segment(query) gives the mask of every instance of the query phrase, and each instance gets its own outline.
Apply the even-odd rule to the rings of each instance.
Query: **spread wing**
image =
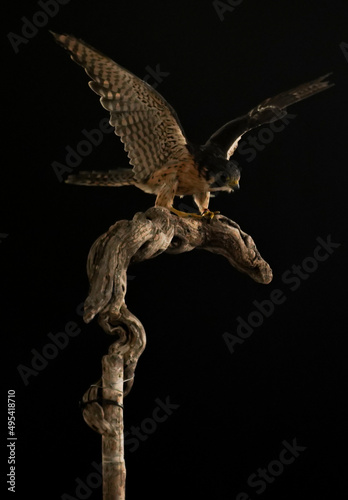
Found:
[[[311,81],[303,84],[293,89],[289,90],[267,99],[251,110],[248,114],[227,123],[215,132],[207,141],[206,146],[216,146],[223,152],[228,160],[238,147],[238,143],[243,134],[261,125],[275,121],[282,118],[287,114],[286,109],[287,107],[315,94],[331,87],[335,85],[325,80],[330,74],[328,74]]]
[[[152,173],[169,162],[181,160],[188,158],[189,153],[186,147],[187,141],[174,109],[166,102],[164,98],[149,85],[128,71],[81,40],[69,35],[52,33],[58,43],[68,51],[75,62],[83,67],[92,80],[89,84],[93,91],[99,95],[102,106],[110,112],[110,124],[115,127],[115,132],[120,138],[128,155],[130,163],[133,167],[135,181],[146,181]]]

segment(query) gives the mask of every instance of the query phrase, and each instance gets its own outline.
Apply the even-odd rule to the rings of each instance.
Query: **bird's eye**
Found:
[[[219,180],[222,185],[224,185],[228,180],[228,175],[226,174],[222,174],[221,173],[220,178]]]

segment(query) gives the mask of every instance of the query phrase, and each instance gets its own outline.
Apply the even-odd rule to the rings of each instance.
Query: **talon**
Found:
[[[213,212],[208,209],[204,209],[201,216],[205,218],[212,219],[213,219],[216,214],[220,214],[220,211],[215,211]]]
[[[184,212],[178,210],[173,207],[170,207],[170,211],[180,217],[187,218],[195,218],[202,219],[204,218],[209,220],[213,219],[216,214],[220,214],[220,211],[215,211],[213,212],[208,209],[204,209],[202,213],[201,214]]]
[[[180,217],[187,218],[191,217],[194,218],[202,218],[203,216],[199,214],[193,213],[189,213],[181,211],[178,210],[173,207],[170,207],[170,211],[175,214],[179,216]]]

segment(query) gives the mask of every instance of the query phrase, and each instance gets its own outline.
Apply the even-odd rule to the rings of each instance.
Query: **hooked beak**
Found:
[[[234,180],[230,182],[229,185],[232,189],[234,191],[236,191],[240,189],[239,181],[236,181]]]

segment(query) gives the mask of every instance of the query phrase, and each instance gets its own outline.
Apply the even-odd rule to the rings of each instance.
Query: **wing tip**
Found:
[[[322,85],[325,89],[328,88],[335,86],[335,83],[333,82],[328,81],[328,78],[332,76],[333,74],[333,72],[328,72],[330,73],[325,74],[313,81],[313,83],[317,83]]]
[[[64,33],[60,34],[55,32],[51,30],[48,30],[58,44],[64,46],[66,45],[66,40],[69,38],[75,38],[74,36]]]

